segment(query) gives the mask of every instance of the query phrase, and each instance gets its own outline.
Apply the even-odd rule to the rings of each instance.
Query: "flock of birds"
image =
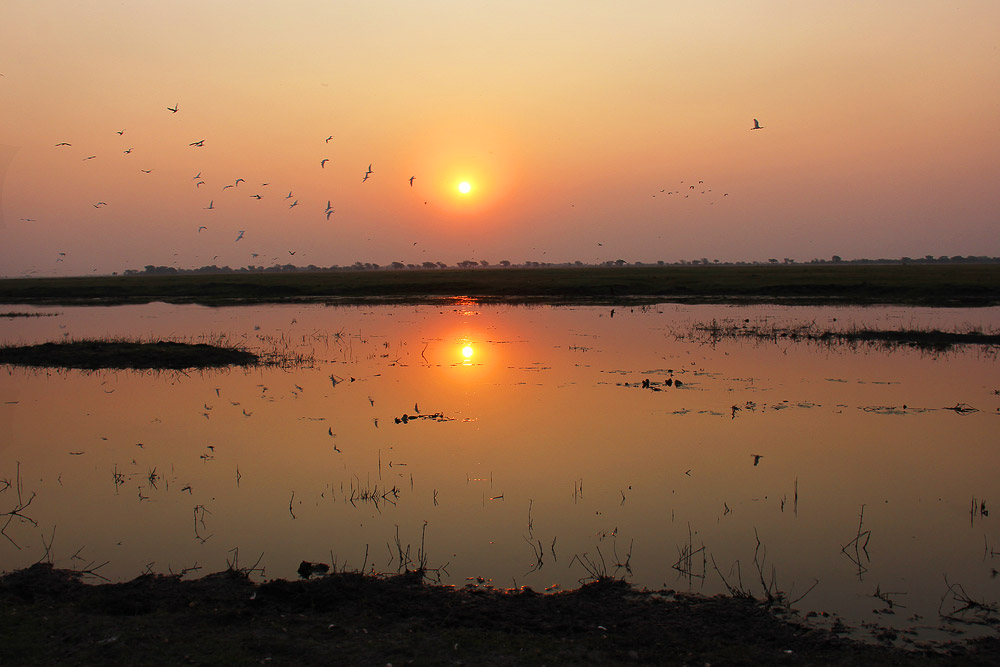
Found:
[[[669,190],[662,188],[651,196],[663,195],[689,198],[693,195],[707,196],[713,192],[713,188],[703,187],[706,181],[698,179],[697,184],[688,183],[685,187]],[[247,183],[245,178],[236,178],[233,182],[222,185],[221,192],[238,189],[241,183]],[[291,189],[284,197],[290,210],[301,205]],[[200,171],[191,178],[196,189],[209,185]],[[323,213],[325,220],[329,221],[336,212],[331,200],[327,200]],[[369,164],[361,176],[361,182],[365,183],[374,176],[373,163]],[[189,148],[205,148],[206,140],[202,138],[188,143]],[[218,210],[213,196],[202,210],[209,211]],[[238,242],[244,239],[248,230],[238,230],[233,242]],[[178,102],[171,106],[167,106],[166,110],[173,114],[177,114],[181,110]],[[95,209],[101,209],[109,206],[109,202],[101,200],[92,204]],[[256,201],[260,201],[266,198],[259,192],[254,192],[247,197]],[[331,158],[323,157],[319,160],[319,167],[324,170]],[[764,129],[758,119],[754,118],[751,130]],[[73,143],[62,141],[53,145],[60,148],[72,147]],[[81,159],[86,162],[97,159],[97,154],[90,154]],[[197,226],[197,234],[209,229],[209,225],[202,224]],[[134,150],[133,146],[122,150],[123,155],[131,155]],[[417,177],[411,175],[407,180],[411,189]],[[335,139],[331,133],[324,139],[324,143],[328,144]],[[62,261],[66,254],[61,251],[55,261]],[[142,173],[151,174],[153,169],[139,168]],[[116,131],[117,135],[124,136],[127,130],[121,129]],[[20,218],[26,222],[36,222],[35,218]],[[259,188],[270,186],[270,182],[261,182]],[[252,258],[257,259],[260,253],[253,253]],[[277,262],[280,257],[272,257],[271,261]],[[293,257],[297,251],[288,250]],[[726,192],[721,197],[728,197],[730,193]],[[681,186],[685,186],[685,181],[681,180]],[[709,205],[714,205],[716,201],[710,201]]]
[[[202,177],[202,172],[200,171],[191,178],[196,189],[209,185]],[[331,200],[327,200],[323,213],[328,222],[336,212]],[[290,189],[283,199],[292,200],[287,206],[292,210],[301,204]],[[241,183],[247,183],[245,178],[236,178],[234,182],[228,183],[221,188],[222,192],[239,187]],[[371,162],[361,176],[361,182],[366,183],[375,173]],[[205,148],[206,140],[202,138],[188,143],[190,148]],[[219,209],[213,196],[202,210],[213,211]],[[180,110],[179,102],[165,108],[172,114],[177,114]],[[93,203],[93,208],[100,209],[110,206],[106,200]],[[264,195],[259,192],[255,192],[247,196],[257,201],[265,199]],[[72,147],[73,143],[62,141],[53,145],[58,148]],[[245,236],[247,230],[238,230],[235,242],[241,241]],[[330,158],[324,157],[318,161],[320,168],[325,169]],[[86,162],[97,159],[97,154],[90,154],[81,159]],[[209,225],[201,224],[197,227],[197,234],[209,229]],[[121,152],[125,155],[132,155],[135,148],[128,147]],[[324,139],[324,143],[328,144],[335,139],[331,133]],[[417,177],[413,175],[407,179],[411,189]],[[117,135],[124,136],[127,130],[123,129],[114,131]],[[141,173],[151,174],[153,169],[140,168]],[[36,218],[20,218],[26,222],[37,222]],[[259,187],[268,187],[270,182],[261,182]],[[58,261],[65,257],[65,253],[59,253]],[[258,258],[260,253],[253,253],[252,258]],[[289,255],[295,255],[296,251],[289,250]],[[271,261],[277,261],[279,257],[273,257]]]

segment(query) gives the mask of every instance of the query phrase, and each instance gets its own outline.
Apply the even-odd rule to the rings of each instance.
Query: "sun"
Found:
[[[462,181],[457,186],[460,193],[464,194],[468,194],[472,189],[471,184],[467,181]]]

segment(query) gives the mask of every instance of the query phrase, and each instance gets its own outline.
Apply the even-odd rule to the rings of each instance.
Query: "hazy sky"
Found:
[[[441,261],[644,261],[693,259],[750,260],[1000,254],[1000,3],[994,0],[845,2],[718,2],[462,1],[386,2],[222,0],[3,0],[0,11],[0,275],[103,274],[151,264],[175,266],[374,263]]]

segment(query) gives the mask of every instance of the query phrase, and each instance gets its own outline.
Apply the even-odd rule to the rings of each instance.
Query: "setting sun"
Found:
[[[471,358],[474,354],[474,349],[470,346],[465,346],[462,350],[462,355],[467,359]]]
[[[458,190],[463,194],[468,194],[472,188],[471,184],[467,181],[462,181],[458,186]]]

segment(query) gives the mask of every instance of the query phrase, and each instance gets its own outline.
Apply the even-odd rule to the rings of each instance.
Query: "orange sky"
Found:
[[[623,7],[602,2],[411,3],[219,2],[129,3],[9,0],[0,11],[0,275],[91,274],[157,265],[335,264],[478,260],[563,261],[750,260],[1000,254],[1000,37],[1000,3],[881,2],[874,6],[823,2],[631,2]],[[463,178],[474,186],[466,197],[456,191]]]

